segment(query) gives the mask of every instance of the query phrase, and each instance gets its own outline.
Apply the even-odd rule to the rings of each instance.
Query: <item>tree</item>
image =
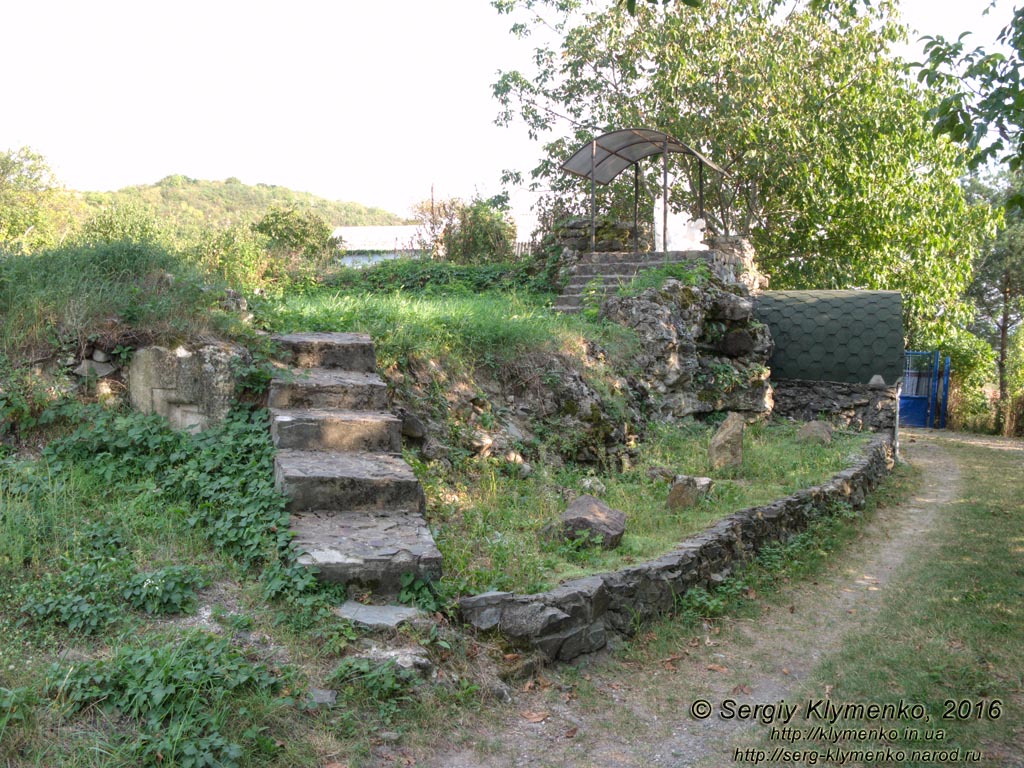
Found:
[[[73,209],[76,203],[59,185],[44,158],[26,146],[19,149],[0,153],[0,249],[16,253],[29,253],[57,243],[69,233],[74,225]]]
[[[1024,213],[1018,208],[1010,208],[996,236],[985,244],[976,261],[974,278],[969,293],[977,309],[975,324],[976,331],[991,343],[996,352],[996,364],[999,388],[999,400],[995,418],[995,430],[999,433],[1004,431],[1011,398],[1010,379],[1020,372],[1013,371],[1010,364],[1014,335],[1024,319]],[[1002,207],[1009,197],[1024,194],[1024,176],[1021,172],[1000,174],[994,184],[976,185],[975,192],[989,199],[994,206]]]
[[[331,227],[323,217],[313,210],[300,210],[294,207],[283,207],[274,205],[270,208],[259,221],[253,225],[253,230],[268,237],[272,248],[282,255],[289,258],[300,257],[315,263],[331,256],[341,244],[340,238],[335,238]]]
[[[464,264],[489,263],[507,261],[512,257],[516,233],[514,223],[507,217],[507,198],[502,195],[488,199],[475,197],[469,203],[457,198],[424,201],[413,207],[419,226],[419,236],[421,247],[431,253],[433,258]]]
[[[1012,171],[1021,169],[1024,164],[1024,90],[1020,72],[1024,64],[1024,8],[1015,9],[1011,22],[1000,33],[996,41],[1007,50],[989,53],[980,47],[966,51],[967,32],[951,43],[942,37],[929,38],[925,48],[929,60],[919,71],[918,78],[930,86],[947,90],[945,96],[931,109],[936,131],[966,145],[972,166],[979,167],[992,160],[1004,161]],[[1019,195],[1013,195],[1008,202],[1019,207],[1024,201]]]
[[[544,157],[532,173],[535,184],[548,186],[548,199],[574,200],[582,210],[589,189],[561,173],[558,166],[576,147],[605,130],[636,126],[658,128],[693,146],[727,171],[729,176],[707,175],[707,221],[714,231],[750,233],[774,287],[894,289],[904,291],[912,336],[943,340],[968,318],[961,297],[970,280],[971,258],[992,221],[987,205],[969,205],[958,182],[965,170],[955,146],[933,135],[924,111],[937,100],[907,76],[906,66],[889,53],[889,45],[906,34],[892,19],[892,3],[882,1],[858,13],[847,3],[800,4],[787,11],[780,0],[706,0],[699,9],[675,3],[661,8],[638,3],[634,16],[621,6],[597,9],[582,0],[502,0],[499,12],[529,11],[533,19],[512,29],[524,37],[546,25],[561,41],[535,48],[536,72],[503,72],[493,89],[501,107],[498,123],[521,120],[533,138],[545,137]],[[696,212],[697,166],[691,159],[673,159],[673,168],[684,180],[669,193],[673,206]],[[631,181],[601,192],[605,210],[632,198]],[[661,170],[651,166],[643,181],[657,189]]]

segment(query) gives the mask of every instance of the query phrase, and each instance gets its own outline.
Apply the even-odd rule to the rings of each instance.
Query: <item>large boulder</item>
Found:
[[[586,494],[575,499],[561,515],[561,534],[569,541],[577,540],[582,534],[587,534],[592,541],[600,541],[601,546],[607,549],[616,548],[620,543],[625,530],[626,515],[621,511],[612,508],[594,496]]]
[[[710,467],[714,470],[730,467],[737,467],[742,465],[743,448],[743,437],[745,429],[745,419],[740,413],[730,412],[725,420],[713,436],[710,442],[708,454]]]
[[[695,506],[708,496],[714,482],[710,478],[679,475],[675,479],[669,493],[667,504],[670,511],[681,511]]]
[[[157,413],[167,418],[174,428],[202,430],[224,419],[237,395],[235,370],[239,364],[250,361],[249,351],[237,345],[223,343],[206,345],[192,351],[184,346],[172,349],[156,346],[139,349],[133,355],[128,374],[130,400],[132,407],[144,413]]]

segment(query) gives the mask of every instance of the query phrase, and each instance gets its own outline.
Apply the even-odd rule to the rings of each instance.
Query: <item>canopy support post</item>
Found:
[[[668,195],[667,191],[668,183],[668,140],[666,136],[664,141],[663,154],[663,195],[662,238],[663,252],[668,253],[667,229],[668,207]]]
[[[640,173],[639,166],[639,161],[634,164],[635,175],[634,173],[634,217],[633,238],[634,252],[639,252],[638,212],[638,197]]]
[[[699,176],[699,212],[700,218],[706,222],[705,213],[704,188],[704,163],[698,158]]]
[[[596,138],[591,141],[591,222],[590,250],[592,253],[596,251],[596,187],[595,174],[596,152]]]

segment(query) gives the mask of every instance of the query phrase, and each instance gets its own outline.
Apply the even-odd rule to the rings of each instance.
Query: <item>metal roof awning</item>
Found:
[[[649,156],[665,153],[690,155],[697,158],[705,165],[727,176],[722,168],[687,145],[668,134],[657,130],[630,128],[607,133],[582,146],[561,166],[563,170],[607,185],[628,167]]]
[[[638,225],[639,161],[647,157],[661,154],[663,159],[662,197],[663,201],[662,232],[666,233],[668,213],[668,155],[681,154],[697,158],[699,162],[699,216],[704,219],[704,166],[709,167],[724,175],[729,175],[725,170],[687,145],[668,134],[654,129],[628,128],[607,133],[593,139],[582,146],[562,165],[562,170],[591,180],[591,251],[596,248],[596,183],[607,185],[630,165],[634,165],[634,249],[638,250]],[[667,234],[663,236],[667,249]]]

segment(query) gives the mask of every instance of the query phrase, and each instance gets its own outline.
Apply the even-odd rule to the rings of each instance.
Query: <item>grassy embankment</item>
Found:
[[[293,563],[287,544],[282,501],[271,488],[271,454],[264,413],[243,408],[224,427],[195,438],[171,433],[156,419],[67,405],[54,412],[53,393],[28,368],[16,369],[25,386],[5,389],[4,416],[30,432],[34,421],[66,420],[49,435],[56,438],[40,459],[2,462],[0,483],[0,757],[19,765],[317,765],[332,755],[355,760],[372,744],[374,729],[440,721],[481,703],[481,688],[456,671],[437,686],[417,686],[392,667],[366,669],[346,658],[358,633],[330,612],[342,595],[312,583]],[[186,341],[235,331],[203,272],[157,247],[116,244],[6,260],[0,266],[0,302],[5,314],[3,341],[7,361],[72,352],[91,342]],[[483,367],[494,372],[538,348],[578,356],[585,340],[599,339],[609,351],[607,366],[587,375],[614,376],[617,353],[628,359],[629,340],[621,331],[580,319],[550,317],[541,298],[476,285],[379,293],[354,287],[298,291],[258,310],[279,328],[368,330],[376,335],[385,368],[424,359],[470,374]],[[448,592],[501,585],[522,590],[544,585],[557,574],[611,566],[611,561],[578,548],[553,546],[536,535],[543,522],[557,511],[558,488],[573,486],[593,469],[539,464],[535,477],[519,481],[494,461],[457,455],[451,470],[414,461],[426,481],[440,540],[449,559]],[[698,473],[705,434],[693,427],[651,432],[636,469],[604,478],[611,503],[649,504],[649,522],[636,510],[625,559],[639,558],[675,541],[681,530],[664,525],[663,493],[643,470],[657,462]],[[744,472],[720,478],[714,502],[741,505],[783,493],[782,480],[802,485],[828,475],[850,446],[844,445],[820,467],[785,442],[759,449],[768,431],[753,434]],[[456,634],[409,631],[409,641],[422,643],[450,673],[484,650]],[[317,684],[341,691],[339,707],[308,712],[305,690]],[[710,506],[685,523],[693,530],[727,509]],[[778,459],[783,454],[796,460],[787,470]],[[192,615],[201,603],[209,609],[201,618]]]

